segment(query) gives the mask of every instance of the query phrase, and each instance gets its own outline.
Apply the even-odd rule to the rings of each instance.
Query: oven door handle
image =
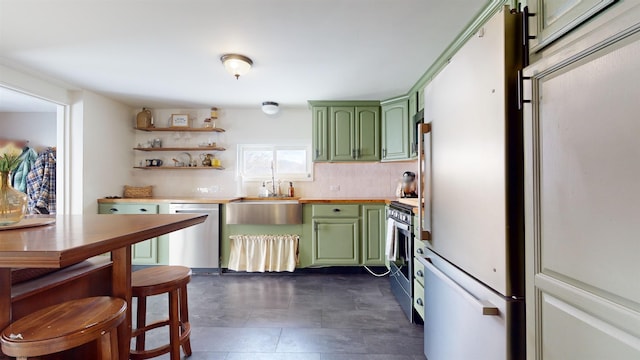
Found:
[[[394,222],[394,226],[399,229],[401,230],[408,231],[410,230],[410,226],[407,224],[402,223],[395,221]]]
[[[474,296],[449,277],[434,266],[429,256],[425,257],[426,262],[421,262],[425,267],[426,270],[428,270],[458,293],[461,297],[465,299],[480,312],[483,316],[496,316],[500,315],[500,310],[488,301],[479,299]]]

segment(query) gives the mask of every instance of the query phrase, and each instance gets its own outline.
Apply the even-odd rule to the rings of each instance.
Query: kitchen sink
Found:
[[[226,207],[226,224],[260,224],[275,225],[298,224],[302,224],[302,206],[297,199],[290,198],[268,197],[263,198],[246,198],[242,200],[229,203]]]

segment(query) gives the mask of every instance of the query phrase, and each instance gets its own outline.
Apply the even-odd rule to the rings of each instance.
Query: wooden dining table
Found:
[[[111,295],[125,299],[128,305],[125,321],[118,329],[119,359],[129,359],[131,327],[131,303],[132,299],[131,284],[131,249],[133,244],[142,241],[204,222],[207,216],[202,214],[162,214],[108,215],[91,214],[87,215],[55,215],[48,219],[56,218],[52,224],[0,231],[0,330],[12,322],[11,279],[11,268],[63,268],[102,254],[111,253],[112,267]]]

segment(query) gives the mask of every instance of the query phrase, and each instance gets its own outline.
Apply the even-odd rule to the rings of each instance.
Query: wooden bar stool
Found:
[[[132,332],[132,338],[136,339],[135,350],[131,350],[130,358],[134,360],[139,359],[146,359],[169,353],[171,360],[180,360],[180,346],[187,357],[191,355],[190,335],[191,329],[188,317],[187,294],[187,286],[191,277],[191,269],[183,266],[158,266],[132,272],[132,296],[137,298],[136,328]],[[146,325],[146,297],[168,292],[169,304],[169,318]],[[145,351],[145,332],[164,326],[169,326],[169,344]]]
[[[68,301],[44,308],[19,319],[3,330],[0,339],[2,352],[6,355],[22,359],[52,354],[70,349],[97,340],[98,360],[118,359],[117,327],[125,319],[127,305],[123,299],[105,296],[99,296]]]

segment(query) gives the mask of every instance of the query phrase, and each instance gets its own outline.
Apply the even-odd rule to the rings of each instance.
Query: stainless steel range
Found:
[[[412,267],[413,245],[413,207],[397,201],[390,202],[387,214],[388,226],[393,226],[392,231],[394,242],[394,248],[391,254],[387,253],[390,265],[390,274],[389,274],[391,290],[410,322],[414,322],[413,301],[413,271]]]

